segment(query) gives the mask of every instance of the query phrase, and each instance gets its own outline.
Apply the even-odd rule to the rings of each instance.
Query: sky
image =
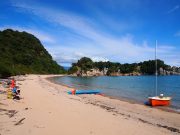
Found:
[[[58,63],[63,66],[69,66],[82,57],[89,57],[94,61],[108,61],[124,63],[130,63],[139,62],[156,58],[155,57],[155,45],[157,39],[157,58],[165,61],[165,63],[174,66],[180,66],[180,0],[1,0],[0,5],[0,31],[9,28],[20,31],[26,31],[36,36],[47,50]]]

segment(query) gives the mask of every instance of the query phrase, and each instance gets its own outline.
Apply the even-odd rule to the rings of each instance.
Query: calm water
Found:
[[[57,83],[64,84],[77,89],[100,89],[104,94],[118,98],[125,98],[140,102],[142,102],[142,103],[146,101],[148,96],[154,96],[155,94],[155,76],[129,76],[109,77],[105,76],[97,77],[70,77],[64,76],[66,77],[57,77],[53,80]],[[180,76],[158,76],[158,94],[162,93],[166,96],[170,96],[173,97],[172,102],[172,107],[174,107],[180,109]]]

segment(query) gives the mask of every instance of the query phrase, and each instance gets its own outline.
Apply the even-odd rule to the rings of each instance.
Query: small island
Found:
[[[101,62],[103,61],[97,62],[93,62],[90,58],[86,57],[82,57],[77,63],[73,63],[71,68],[69,69],[68,73],[73,75],[76,76],[130,76],[149,75],[154,75],[155,73],[155,60],[150,60],[138,63],[134,63],[130,64],[126,63],[124,64],[112,62],[106,61],[108,62]],[[158,59],[157,62],[158,75],[180,75],[180,67],[171,66],[164,63],[164,61]]]

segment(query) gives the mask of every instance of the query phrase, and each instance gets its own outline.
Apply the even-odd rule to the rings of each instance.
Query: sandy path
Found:
[[[163,128],[146,123],[140,120],[136,119],[135,113],[130,113],[131,117],[113,112],[98,106],[85,101],[87,98],[69,95],[68,96],[65,92],[68,88],[59,85],[53,84],[44,79],[44,78],[48,76],[28,75],[25,79],[25,81],[19,81],[21,90],[21,96],[24,98],[19,101],[15,101],[8,99],[6,99],[6,95],[0,94],[0,135],[62,135],[86,135],[90,134],[99,135],[148,135],[157,134],[155,135],[173,134],[178,134],[178,132],[173,132],[164,128]],[[156,114],[160,115],[159,112],[163,113],[164,117],[171,117],[170,122],[175,123],[176,128],[180,127],[178,120],[180,121],[180,115],[172,113],[160,111],[156,109],[152,114]],[[124,108],[130,108],[123,110],[125,114],[130,112],[128,112],[132,105],[123,102]],[[138,106],[136,107],[141,113],[144,107]],[[100,100],[107,100],[103,97],[97,98]],[[145,117],[144,111],[143,113],[138,115]],[[8,110],[14,110],[16,111],[9,111],[9,115],[7,116]],[[151,116],[150,114],[146,119]],[[142,109],[138,109],[139,107]]]

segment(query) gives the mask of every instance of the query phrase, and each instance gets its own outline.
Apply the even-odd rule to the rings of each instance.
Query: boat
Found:
[[[99,90],[74,90],[76,91],[73,90],[71,91],[66,92],[69,94],[100,94],[102,92]]]
[[[171,97],[167,97],[163,95],[165,94],[160,94],[160,96],[148,97],[149,101],[149,104],[152,106],[169,106],[171,101]],[[157,42],[156,40],[155,54],[155,60],[156,64],[155,62],[156,72],[155,73],[156,81],[155,85],[156,89],[155,87],[156,91],[156,96],[157,94],[157,78],[158,74],[157,69]]]
[[[149,97],[149,101],[151,106],[169,106],[170,105],[171,97],[165,97],[161,95],[163,94],[159,95],[161,96]]]

